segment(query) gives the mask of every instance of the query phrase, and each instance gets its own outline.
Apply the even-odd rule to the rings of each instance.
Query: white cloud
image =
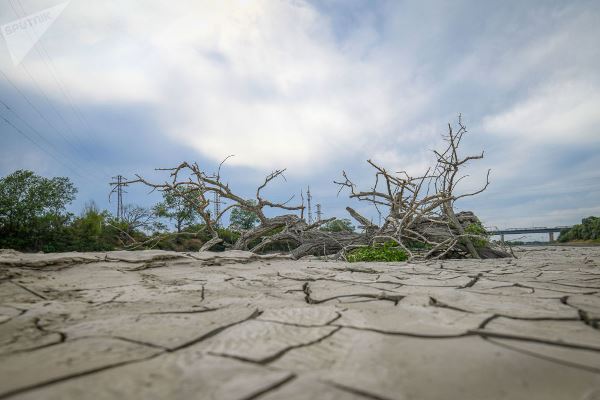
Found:
[[[591,167],[575,166],[567,172],[576,175],[597,165],[598,158],[590,154],[599,144],[600,94],[597,9],[584,2],[557,6],[543,2],[428,4],[389,2],[377,4],[339,1],[332,5],[315,7],[306,0],[186,1],[168,2],[160,0],[79,0],[71,3],[42,39],[74,101],[100,121],[139,145],[127,150],[157,167],[187,155],[169,154],[159,160],[147,147],[177,148],[180,144],[196,151],[200,161],[219,161],[233,152],[229,165],[245,167],[243,180],[277,167],[288,167],[291,180],[310,180],[314,188],[329,181],[345,168],[360,182],[371,182],[371,171],[364,161],[370,157],[390,170],[406,169],[416,174],[426,168],[446,126],[461,111],[471,132],[465,140],[465,154],[487,149],[486,158],[468,170],[473,178],[463,183],[465,191],[479,186],[488,167],[492,168],[490,192],[509,193],[503,205],[493,212],[504,217],[510,203],[519,201],[513,194],[529,188],[531,181],[549,183],[539,187],[539,196],[554,192],[561,169],[587,153]],[[45,61],[34,50],[24,61],[37,82],[61,110],[64,99]],[[0,66],[44,111],[47,105],[27,73],[13,68],[6,50]],[[30,13],[52,5],[60,0],[31,0],[25,3]],[[7,3],[0,5],[1,24],[15,18]],[[553,158],[544,162],[548,147],[555,147]],[[28,111],[25,104],[15,103],[19,110]],[[64,130],[55,114],[47,113]],[[139,117],[139,110],[147,111],[147,116]],[[93,124],[101,133],[105,126]],[[546,211],[557,206],[546,204]]]
[[[571,143],[575,140],[600,140],[600,88],[586,82],[569,81],[549,85],[537,91],[526,99],[512,106],[507,110],[495,115],[484,118],[483,126],[487,131],[501,135],[520,138],[524,141],[562,142]]]
[[[370,146],[416,114],[429,99],[430,91],[421,85],[411,83],[409,70],[399,62],[392,66],[369,57],[372,40],[359,40],[351,46],[342,46],[334,37],[330,20],[303,1],[214,1],[166,3],[154,0],[135,7],[136,2],[119,2],[120,11],[116,17],[113,10],[96,2],[73,5],[65,11],[62,36],[53,36],[64,44],[64,48],[53,48],[52,54],[64,80],[78,101],[97,103],[146,103],[157,109],[154,117],[167,135],[194,148],[209,159],[218,160],[229,154],[235,154],[232,164],[266,169],[285,166],[296,172],[329,163],[335,159]],[[47,92],[59,95],[44,60],[31,57],[29,64]],[[27,75],[16,75],[23,85],[30,85]],[[363,36],[370,38],[374,35],[369,27]],[[360,29],[353,37],[360,37]]]

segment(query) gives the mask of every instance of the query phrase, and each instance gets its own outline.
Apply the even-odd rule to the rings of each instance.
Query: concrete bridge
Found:
[[[558,226],[556,227],[541,227],[519,228],[513,228],[501,229],[491,228],[487,229],[488,233],[493,236],[500,236],[503,243],[504,241],[504,236],[507,235],[525,234],[544,233],[548,233],[549,237],[549,242],[554,242],[554,232],[560,233],[562,230],[571,228],[571,226]]]

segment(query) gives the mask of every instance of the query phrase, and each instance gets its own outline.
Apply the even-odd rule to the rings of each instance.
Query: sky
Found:
[[[314,204],[321,203],[324,216],[348,217],[344,209],[348,205],[376,219],[370,205],[352,200],[333,183],[345,170],[361,188],[369,188],[374,179],[367,158],[393,171],[423,172],[434,160],[432,150],[439,147],[448,123],[455,124],[460,112],[468,129],[463,149],[465,155],[485,151],[485,158],[470,165],[461,190],[470,191],[482,184],[489,167],[491,184],[486,192],[457,204],[457,208],[473,210],[489,228],[571,225],[590,215],[600,214],[600,1],[485,1],[233,0],[229,1],[89,0],[0,0],[0,177],[22,168],[32,170],[43,176],[69,176],[80,190],[70,210],[78,214],[89,200],[114,211],[116,203],[108,198],[110,178],[119,174],[132,179],[136,173],[160,183],[167,176],[154,170],[193,160],[209,173],[226,157],[233,154],[222,170],[223,179],[237,192],[249,198],[271,170],[287,167],[285,180],[274,181],[266,192],[272,200],[286,200],[310,185]],[[124,202],[149,206],[161,198],[141,186],[129,186]],[[24,30],[34,45],[29,52],[14,29],[14,20],[42,15]]]

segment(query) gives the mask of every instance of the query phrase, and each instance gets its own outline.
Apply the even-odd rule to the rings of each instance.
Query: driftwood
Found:
[[[459,147],[467,130],[459,116],[457,130],[448,124],[448,134],[443,137],[447,146],[441,151],[433,151],[437,162],[422,175],[414,177],[404,171],[392,173],[371,160],[367,161],[375,170],[374,184],[369,190],[359,190],[346,173],[342,171],[342,180],[333,182],[339,186],[339,191],[348,190],[350,198],[371,203],[381,215],[382,210],[388,211],[382,226],[375,225],[366,217],[347,206],[347,211],[361,226],[363,232],[329,232],[319,229],[335,217],[308,225],[304,219],[305,204],[289,205],[294,196],[284,203],[276,203],[264,198],[260,192],[276,178],[284,178],[284,170],[277,170],[268,175],[257,189],[253,200],[243,198],[220,181],[221,164],[217,174],[206,174],[198,165],[185,162],[174,168],[160,170],[170,172],[170,179],[161,184],[152,183],[138,175],[137,179],[126,183],[142,183],[156,190],[177,192],[196,208],[212,238],[203,245],[202,250],[208,250],[222,241],[216,228],[225,213],[236,207],[256,214],[260,223],[252,229],[241,231],[238,240],[232,245],[233,249],[261,252],[276,244],[286,243],[293,258],[299,258],[309,255],[335,255],[343,258],[347,252],[357,247],[392,241],[412,258],[485,258],[510,257],[509,253],[497,248],[492,248],[478,232],[472,232],[471,226],[481,226],[479,219],[471,212],[455,213],[454,206],[456,200],[481,193],[490,185],[488,169],[485,184],[478,190],[467,193],[457,193],[457,186],[465,176],[459,172],[468,162],[484,158],[484,153],[464,157],[459,154]],[[229,205],[217,215],[211,215],[209,206],[214,195],[228,200]],[[279,209],[288,213],[273,217],[267,217],[264,212],[265,208]]]
[[[335,182],[340,188],[349,190],[351,198],[369,202],[379,210],[383,207],[389,211],[383,225],[377,229],[366,225],[366,233],[369,238],[369,243],[392,240],[412,257],[434,258],[457,257],[488,258],[493,257],[505,257],[510,255],[499,249],[492,249],[488,243],[477,248],[473,242],[486,242],[480,234],[471,232],[470,226],[481,227],[479,219],[471,212],[458,213],[454,212],[454,205],[457,200],[482,193],[488,187],[490,170],[487,171],[485,184],[478,190],[466,193],[457,193],[457,186],[466,176],[460,174],[461,168],[471,161],[482,159],[485,153],[462,157],[458,151],[462,140],[467,131],[459,115],[457,131],[448,124],[448,134],[444,136],[446,147],[441,151],[434,151],[437,163],[420,176],[414,177],[404,171],[391,173],[371,160],[367,161],[375,170],[375,182],[369,190],[359,190],[344,171],[342,180]],[[417,254],[413,249],[416,243],[424,245],[427,250],[424,254]],[[352,216],[364,225],[364,217],[359,218],[351,211]]]

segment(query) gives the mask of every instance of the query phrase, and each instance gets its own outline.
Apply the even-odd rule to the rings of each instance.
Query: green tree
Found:
[[[199,216],[197,195],[196,197],[193,190],[179,188],[179,189],[163,192],[163,201],[157,204],[153,209],[155,215],[161,218],[166,218],[174,223],[177,233],[180,233],[189,227],[197,223]]]
[[[106,210],[100,211],[94,202],[89,202],[85,207],[81,215],[72,222],[67,232],[70,236],[70,240],[69,249],[79,251],[102,251],[113,250],[117,244],[117,233],[114,228],[107,225],[107,222],[110,218],[110,213]]]
[[[597,241],[600,240],[600,217],[591,216],[583,219],[582,220],[581,224],[574,225],[572,228],[561,231],[558,241],[562,242],[566,242],[576,240],[593,240]]]
[[[355,228],[352,224],[350,220],[346,218],[342,219],[336,219],[325,224],[319,229],[323,231],[334,232],[353,232]]]
[[[77,190],[70,180],[65,177],[45,178],[37,175],[32,171],[18,170],[0,180],[0,246],[28,250],[41,250],[52,238],[60,237],[60,233],[70,221],[72,216],[66,213],[66,206],[74,200]]]
[[[231,211],[230,218],[230,225],[233,229],[240,230],[247,230],[255,227],[259,220],[258,216],[254,212],[243,209],[236,207]]]
[[[0,180],[0,222],[3,227],[16,228],[23,228],[30,224],[37,218],[49,215],[58,215],[65,211],[66,206],[74,200],[77,190],[67,177],[57,177],[49,179],[37,175],[31,171],[19,170],[1,179]]]

